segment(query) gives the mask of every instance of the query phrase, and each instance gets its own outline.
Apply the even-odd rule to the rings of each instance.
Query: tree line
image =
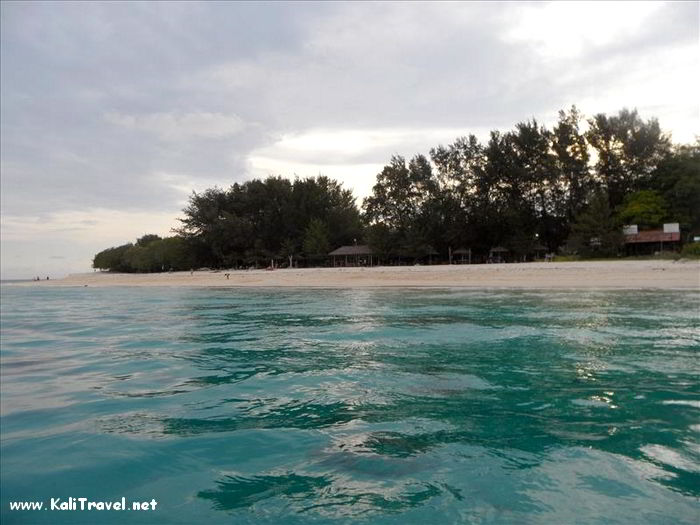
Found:
[[[371,195],[358,207],[352,193],[327,176],[290,180],[279,177],[236,183],[227,189],[215,188],[192,194],[172,238],[147,235],[132,243],[102,251],[94,257],[94,268],[143,272],[210,267],[240,267],[267,265],[272,258],[281,257],[311,265],[324,264],[327,252],[342,245],[365,242],[380,259],[419,260],[433,253],[445,259],[450,250],[466,248],[483,255],[495,246],[503,246],[518,258],[540,250],[586,256],[612,256],[620,250],[622,224],[637,224],[643,228],[657,227],[665,221],[680,222],[683,234],[700,233],[700,144],[673,146],[655,118],[643,120],[635,110],[623,109],[614,115],[598,114],[586,120],[575,107],[559,113],[558,122],[549,130],[534,119],[519,123],[508,132],[492,131],[484,144],[471,134],[409,159],[395,155],[377,176]]]

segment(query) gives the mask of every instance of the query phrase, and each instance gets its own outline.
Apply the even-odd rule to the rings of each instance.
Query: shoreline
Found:
[[[700,290],[700,261],[658,261],[644,260],[640,261],[595,261],[552,263],[520,263],[464,265],[354,267],[260,270],[228,270],[140,274],[97,272],[70,275],[62,279],[16,283],[12,286],[70,287],[188,287],[253,288],[364,288],[463,288],[536,289],[681,290]]]

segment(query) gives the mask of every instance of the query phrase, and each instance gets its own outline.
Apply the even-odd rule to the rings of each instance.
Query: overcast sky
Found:
[[[280,3],[107,3],[1,2],[0,147],[2,278],[18,278],[90,271],[91,257],[101,249],[131,241],[145,233],[169,234],[191,191],[274,174],[288,177],[324,174],[342,181],[361,198],[369,193],[376,174],[395,152],[408,157],[471,132],[485,138],[490,129],[511,129],[516,122],[534,117],[547,124],[555,122],[557,111],[575,104],[587,115],[636,107],[644,118],[656,116],[675,142],[692,142],[700,129],[698,96],[700,57],[698,3],[611,2],[577,3]]]

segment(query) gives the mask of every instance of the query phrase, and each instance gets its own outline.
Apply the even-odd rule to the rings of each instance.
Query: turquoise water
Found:
[[[332,523],[336,522],[413,523],[696,523],[700,513],[700,420],[698,292],[548,292],[379,290],[91,289],[2,288],[1,518],[4,523]],[[158,500],[155,511],[10,511],[9,502],[71,496],[100,500]]]

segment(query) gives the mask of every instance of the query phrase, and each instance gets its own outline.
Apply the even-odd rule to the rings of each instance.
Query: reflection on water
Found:
[[[125,289],[7,289],[2,290],[2,517],[9,519],[8,500],[68,496],[157,498],[161,521],[270,522],[366,518],[374,522],[513,522],[630,521],[630,515],[645,521],[694,522],[700,493],[700,397],[698,393],[698,293],[319,290],[304,291]],[[34,520],[91,522],[89,516],[41,515]]]

